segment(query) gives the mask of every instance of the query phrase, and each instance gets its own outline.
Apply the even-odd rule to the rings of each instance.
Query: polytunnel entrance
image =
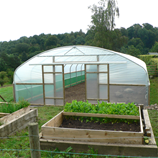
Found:
[[[84,64],[65,64],[65,66],[69,67],[69,73],[68,71],[67,73],[65,69],[65,74],[64,73],[65,79],[65,103],[67,102],[71,103],[74,100],[81,101],[85,101],[85,77]]]
[[[109,102],[110,98],[109,97],[109,64],[102,64],[98,63],[94,62],[96,63],[72,64],[71,63],[69,73],[65,73],[65,102],[72,102],[72,100],[82,101],[86,101],[87,100],[92,103],[96,105],[98,101],[105,101]],[[79,71],[77,71],[78,69],[76,68],[80,67]],[[75,69],[72,68],[74,67]]]
[[[58,63],[59,64],[47,65],[42,65],[43,90],[44,105],[63,105],[67,102],[72,102],[72,100],[82,101],[86,101],[87,100],[93,104],[97,104],[97,101],[105,101],[109,102],[109,64],[91,63],[74,64],[70,64],[69,68],[69,72],[65,72],[64,67],[69,64],[60,64]]]
[[[109,102],[110,101],[109,94],[109,64],[103,64],[97,63],[99,64],[85,64],[85,76],[86,94],[86,100],[93,104],[97,104],[98,101],[105,101]]]
[[[64,105],[64,86],[64,66],[63,64],[60,64],[56,65],[42,65],[42,71],[43,87],[43,91],[44,105]]]

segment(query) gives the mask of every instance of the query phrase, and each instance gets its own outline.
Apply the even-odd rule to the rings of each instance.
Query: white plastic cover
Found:
[[[61,47],[49,50],[41,53],[33,57],[18,67],[15,71],[14,76],[14,80],[16,101],[18,101],[20,97],[24,97],[26,100],[25,95],[34,97],[32,86],[34,85],[16,85],[16,83],[43,83],[42,78],[42,64],[53,64],[53,55],[56,62],[61,62],[61,64],[65,64],[64,69],[64,73],[70,73],[78,71],[84,71],[84,63],[89,62],[94,62],[109,63],[109,78],[110,86],[117,84],[124,85],[128,84],[130,86],[134,85],[139,86],[140,84],[142,94],[142,86],[146,88],[143,89],[144,93],[143,100],[144,98],[147,105],[148,103],[148,87],[150,84],[147,71],[146,64],[141,60],[135,57],[125,54],[101,48],[89,46],[68,46],[64,47]],[[103,76],[100,75],[100,83],[107,76]],[[35,85],[40,87],[40,93],[42,93],[42,85]],[[66,64],[67,61],[72,62],[72,64]],[[75,62],[81,62],[81,64],[75,64]],[[72,75],[67,75],[66,78],[67,79]],[[111,94],[110,100],[114,101],[113,99]],[[23,93],[19,93],[22,91],[28,91]],[[41,98],[43,102],[43,97],[41,94]]]

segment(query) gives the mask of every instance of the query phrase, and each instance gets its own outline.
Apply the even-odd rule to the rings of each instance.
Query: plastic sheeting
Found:
[[[69,46],[65,47],[61,47],[49,50],[41,53],[33,57],[21,65],[15,70],[13,83],[15,87],[15,98],[17,102],[21,98],[28,99],[32,103],[39,103],[43,104],[43,88],[42,69],[42,65],[47,64],[59,63],[64,64],[65,82],[70,82],[70,80],[76,80],[75,76],[79,77],[79,75],[82,80],[84,76],[84,63],[92,62],[105,63],[109,64],[109,80],[110,88],[109,90],[110,102],[133,102],[142,103],[148,106],[148,91],[150,83],[149,81],[148,74],[145,63],[141,60],[132,56],[101,48],[88,46]],[[108,91],[106,85],[101,86],[98,90],[101,99],[107,98],[107,94],[103,94]],[[97,82],[92,89],[92,85],[89,81],[87,86],[89,89],[87,87],[87,93],[88,97],[92,98],[99,94],[91,94],[91,89],[95,90]],[[44,78],[45,83],[54,83],[52,74],[45,74]],[[99,83],[107,84],[107,75],[99,73]],[[96,82],[97,74],[89,74],[87,80],[91,81]],[[97,71],[97,66],[92,64],[90,68],[87,67],[87,71]],[[107,71],[107,66],[103,65],[99,67],[99,71]],[[52,71],[52,66],[45,66],[44,72]],[[47,99],[46,102],[50,103],[50,104],[54,103],[54,99]],[[58,68],[56,65],[56,71],[62,71],[60,65]],[[58,74],[57,80],[55,84],[61,83],[58,78]],[[45,85],[46,95],[48,87]],[[75,64],[75,62],[81,62],[81,64]],[[53,91],[49,94],[53,97]],[[59,104],[64,101],[59,100],[58,102]],[[59,96],[64,94],[60,93]],[[23,83],[25,85],[19,85]],[[65,62],[69,62],[68,64]],[[126,95],[129,94],[129,96]]]

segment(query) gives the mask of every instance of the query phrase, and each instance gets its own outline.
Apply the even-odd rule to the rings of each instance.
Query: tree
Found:
[[[59,40],[56,36],[52,35],[45,41],[45,46],[49,49],[52,47],[56,47],[58,43]]]
[[[21,43],[17,44],[15,48],[16,52],[20,53],[25,52],[27,53],[30,46],[28,44],[24,43]]]
[[[98,4],[100,5],[98,6],[94,4],[95,5],[88,7],[91,9],[92,13],[95,13],[92,16],[92,24],[96,27],[101,26],[105,26],[107,30],[112,30],[114,28],[115,24],[115,16],[119,16],[119,7],[118,9],[116,0],[100,0]]]
[[[7,83],[9,79],[8,80],[7,73],[5,71],[1,71],[0,74],[0,83],[1,87],[5,84],[3,83]]]
[[[6,63],[1,57],[0,59],[0,71],[6,71],[7,67]]]
[[[140,55],[141,55],[140,50],[136,48],[132,45],[130,46],[126,47],[128,48],[122,47],[121,52],[123,52],[123,53],[131,55],[137,57]]]
[[[102,47],[106,48],[110,48],[110,34],[109,36],[110,31],[114,29],[115,23],[115,17],[118,16],[119,18],[119,7],[118,9],[116,0],[100,0],[98,4],[99,4],[98,6],[94,4],[94,5],[89,7],[91,10],[93,14],[91,18],[92,18],[92,26],[90,26],[90,29],[95,31],[95,36],[94,36],[96,43],[96,45]]]
[[[158,52],[158,42],[155,42],[155,43],[150,50],[150,52]]]

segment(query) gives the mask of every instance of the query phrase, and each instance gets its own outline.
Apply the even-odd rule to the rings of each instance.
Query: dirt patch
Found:
[[[71,117],[68,119],[64,118],[62,123],[60,127],[66,128],[70,128],[85,129],[102,130],[106,130],[123,131],[129,131],[140,132],[140,124],[138,123],[129,123],[131,124],[125,123],[121,123],[123,122],[117,123],[104,123],[100,124],[99,122],[95,123],[96,122],[86,122],[86,120],[82,120],[84,121],[82,122],[79,120],[75,120],[71,119]]]
[[[65,89],[65,104],[66,102],[70,103],[73,101],[71,100],[84,101],[85,101],[85,82],[79,84]]]

